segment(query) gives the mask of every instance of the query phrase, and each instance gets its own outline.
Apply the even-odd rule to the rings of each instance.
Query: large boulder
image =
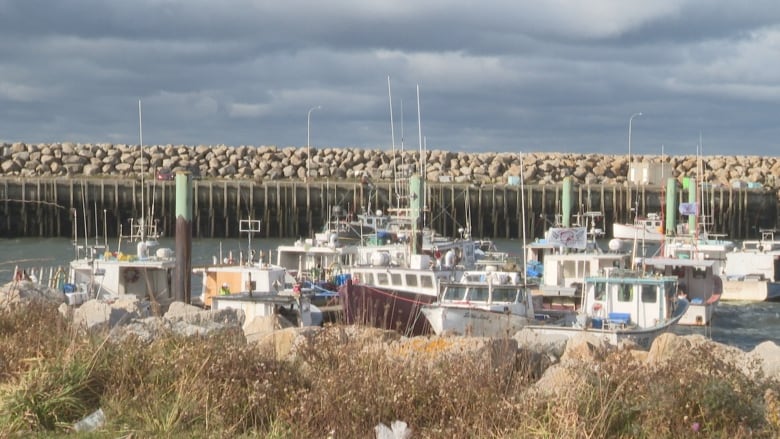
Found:
[[[11,281],[0,287],[0,306],[7,306],[11,304],[24,303],[34,300],[42,300],[52,302],[56,304],[65,302],[65,298],[63,294],[57,290],[30,280],[24,280],[20,281]]]
[[[137,338],[144,342],[150,342],[165,334],[174,334],[187,337],[194,336],[208,336],[228,330],[240,330],[244,321],[244,314],[242,310],[229,309],[216,311],[212,310],[206,310],[179,302],[172,302],[163,317],[152,317],[129,319],[126,324],[113,329],[112,338],[119,340],[132,336]]]
[[[73,309],[72,318],[73,324],[90,330],[95,329],[110,329],[128,323],[134,319],[147,317],[150,313],[150,306],[149,302],[139,300],[136,296],[123,296],[115,300],[109,301],[94,299],[89,300],[77,308]],[[60,312],[65,312],[66,308],[62,307]]]
[[[766,377],[775,379],[780,378],[780,347],[775,342],[769,341],[765,341],[755,347],[750,353],[751,356],[759,361],[763,372]]]

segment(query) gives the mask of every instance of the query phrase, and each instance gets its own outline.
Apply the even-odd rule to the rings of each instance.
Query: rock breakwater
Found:
[[[120,144],[82,144],[72,143],[28,144],[19,142],[1,144],[0,171],[5,177],[40,177],[55,176],[132,178],[144,172],[150,177],[159,169],[174,171],[188,170],[204,178],[270,180],[304,179],[308,175],[314,179],[348,179],[368,173],[374,180],[391,180],[395,169],[413,169],[419,157],[419,151],[406,151],[394,154],[390,151],[352,147],[338,148],[310,148],[311,157],[307,157],[307,147],[199,145],[156,145],[144,146]],[[507,182],[508,178],[522,176],[527,184],[554,184],[569,176],[581,184],[624,184],[628,174],[628,157],[624,155],[561,153],[471,153],[434,150],[426,154],[427,180],[432,181],[475,182],[488,184]],[[780,190],[780,158],[768,156],[735,156],[707,156],[702,159],[705,179],[711,184],[728,185],[742,182]],[[634,155],[634,162],[669,163],[676,177],[696,174],[697,156],[670,156]]]

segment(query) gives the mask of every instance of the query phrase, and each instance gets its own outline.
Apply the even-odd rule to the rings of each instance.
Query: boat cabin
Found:
[[[228,265],[212,266],[195,268],[192,272],[203,275],[202,289],[199,301],[205,306],[212,306],[212,299],[217,296],[234,294],[243,292],[255,295],[267,294],[276,294],[293,287],[293,279],[287,274],[287,270],[283,267],[267,264],[254,264],[250,265]]]
[[[677,277],[665,276],[649,276],[635,271],[625,270],[613,270],[608,276],[590,277],[586,279],[584,309],[590,319],[591,325],[594,329],[605,329],[631,327],[649,328],[655,326],[660,322],[671,317],[672,311],[671,307],[677,293]]]
[[[501,283],[495,284],[484,282],[462,282],[444,283],[442,285],[443,290],[441,298],[441,303],[458,303],[466,305],[472,304],[504,306],[510,304],[528,304],[528,294],[522,285],[510,283]]]

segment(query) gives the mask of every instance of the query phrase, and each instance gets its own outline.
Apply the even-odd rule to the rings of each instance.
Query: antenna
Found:
[[[424,140],[422,135],[421,122],[420,92],[418,83],[416,89],[418,121],[418,137],[420,156],[420,176],[423,182],[426,178],[426,172],[425,159],[423,145]],[[425,214],[427,203],[426,195],[427,191],[425,188],[420,195],[422,197],[421,204],[423,207],[423,225],[425,225]]]
[[[417,102],[418,128],[418,136],[420,159],[420,169],[421,175],[424,179],[425,173],[424,159],[423,152],[423,141],[421,125],[421,118],[420,97],[419,84],[417,84],[416,91]]]
[[[390,87],[390,75],[387,75],[387,99],[390,105],[390,141],[393,147],[393,184],[396,185],[395,190],[395,194],[398,195],[398,176],[395,174],[398,170],[398,158],[395,154],[395,125],[393,122],[393,93]],[[389,205],[392,207],[392,197]],[[400,207],[400,200],[397,206]],[[400,116],[403,117],[403,111]]]
[[[395,144],[394,127],[393,114],[392,97],[390,81],[390,77],[388,74],[387,78],[388,92],[389,105],[390,117],[391,139],[392,151],[392,156],[394,160],[396,159],[395,150]],[[393,170],[393,179],[395,180],[396,177],[395,172],[396,174],[397,163],[394,163]]]
[[[139,142],[141,165],[141,199],[142,197],[141,207],[142,211],[140,221],[140,240],[145,242],[145,230],[146,226],[145,221],[145,172],[143,148],[142,119],[142,103],[140,98],[138,104],[139,130]]]

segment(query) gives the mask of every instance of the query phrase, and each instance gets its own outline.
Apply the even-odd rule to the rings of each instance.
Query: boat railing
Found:
[[[21,281],[28,281],[38,285],[62,291],[65,285],[68,281],[68,276],[67,269],[62,266],[45,266],[25,268],[16,266],[13,273],[12,280],[16,282]]]

